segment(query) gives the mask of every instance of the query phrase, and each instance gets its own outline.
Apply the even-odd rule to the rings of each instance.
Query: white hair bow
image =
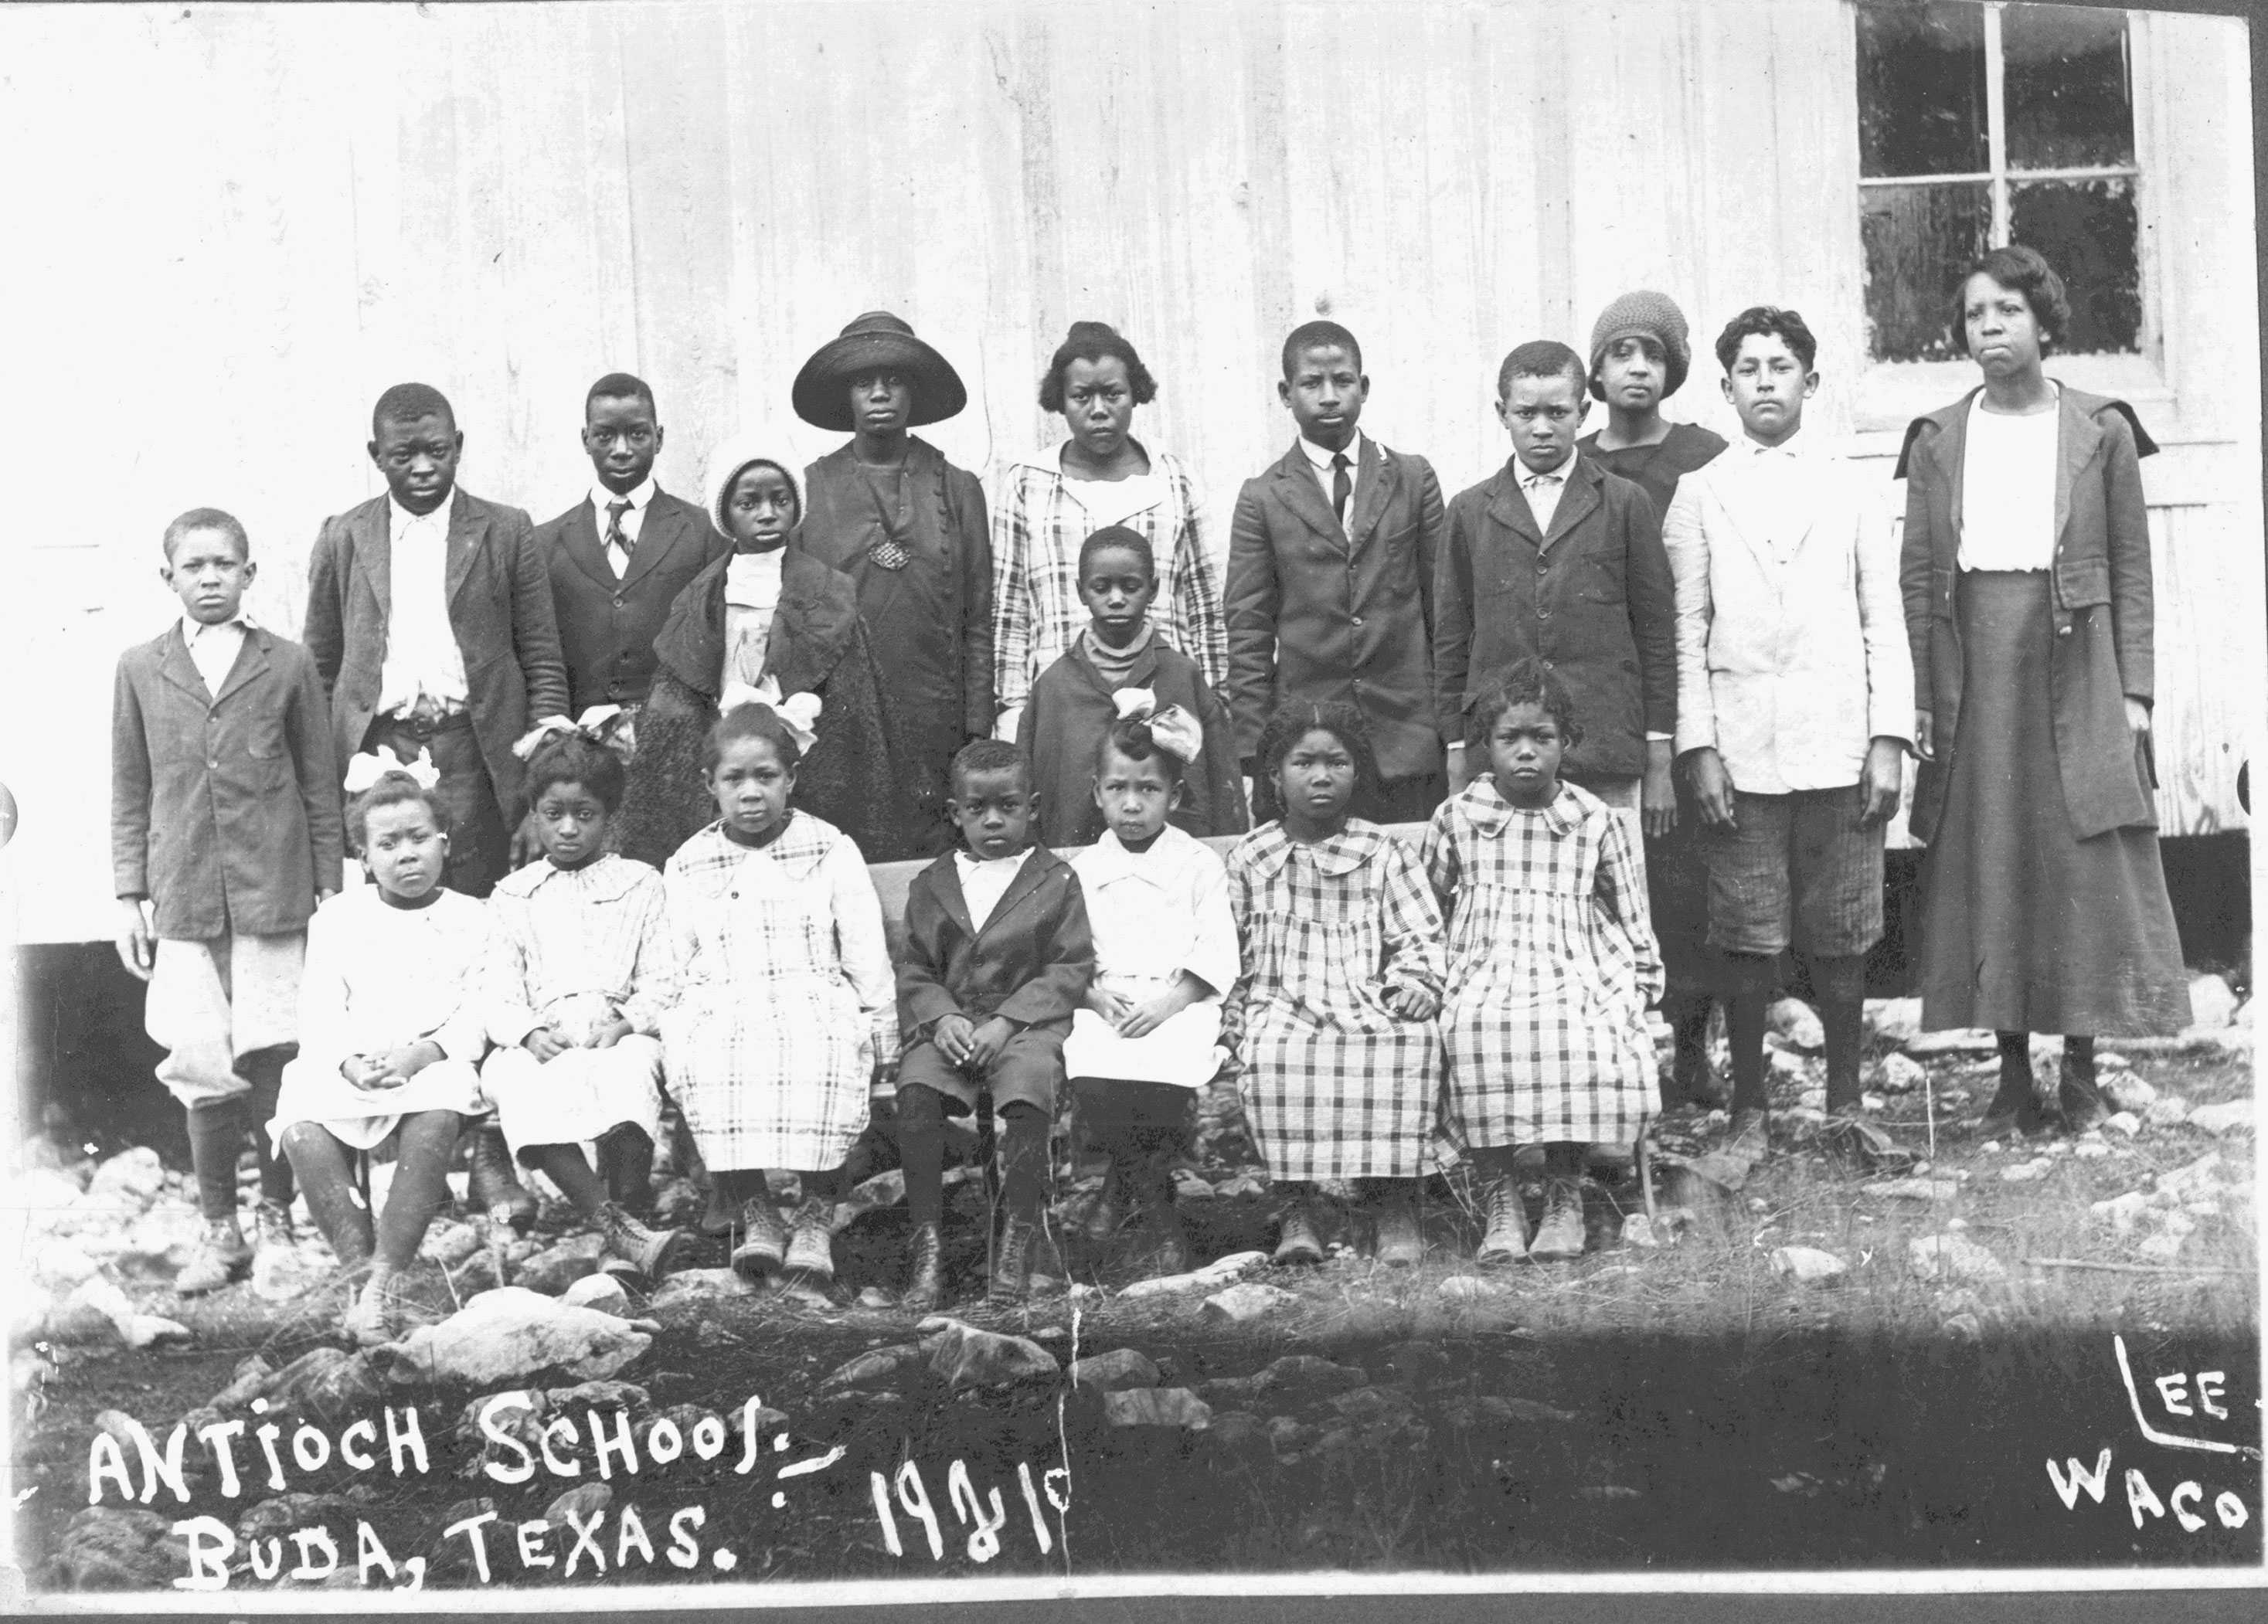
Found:
[[[719,715],[725,714],[743,704],[758,704],[771,711],[788,730],[801,753],[808,753],[815,741],[815,729],[823,707],[819,695],[806,691],[783,696],[777,678],[768,673],[760,683],[753,686],[739,681],[726,681],[719,698]]]
[[[1188,709],[1174,704],[1159,709],[1153,690],[1148,688],[1125,687],[1115,690],[1112,696],[1120,720],[1137,719],[1146,722],[1155,744],[1187,765],[1194,762],[1204,748],[1202,725]]]
[[[424,789],[431,790],[438,783],[440,775],[429,749],[421,748],[414,761],[402,760],[390,745],[382,745],[375,750],[357,754],[348,762],[343,784],[344,792],[351,797],[373,786],[386,773],[395,771],[406,772]]]
[[[552,739],[579,733],[593,742],[610,747],[627,737],[631,724],[629,714],[619,705],[590,706],[576,719],[556,714],[543,717],[512,746],[513,754],[522,761],[530,760],[537,749]]]

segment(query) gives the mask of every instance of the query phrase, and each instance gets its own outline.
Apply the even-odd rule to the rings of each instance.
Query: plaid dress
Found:
[[[1003,709],[1024,705],[1037,677],[1070,649],[1091,619],[1076,590],[1081,544],[1096,530],[1117,523],[1142,533],[1151,543],[1160,580],[1149,617],[1160,640],[1194,659],[1206,686],[1219,692],[1226,678],[1226,648],[1217,562],[1209,549],[1197,485],[1186,464],[1168,452],[1148,452],[1153,473],[1141,480],[1135,494],[1155,489],[1157,498],[1130,511],[1124,488],[1136,481],[1085,481],[1064,475],[1060,449],[1004,465],[995,482],[998,496],[990,514],[993,584],[995,703]]]
[[[799,811],[770,845],[753,849],[734,844],[716,824],[696,834],[670,860],[665,877],[666,931],[673,951],[674,1003],[659,1021],[669,1084],[711,1169],[828,1170],[840,1165],[868,1121],[869,1081],[875,1066],[897,1058],[896,998],[879,901],[857,846],[830,824]]]
[[[1535,812],[1512,806],[1486,774],[1435,812],[1422,847],[1426,872],[1450,915],[1447,1002],[1440,1019],[1448,1062],[1447,1128],[1461,1143],[1479,1148],[1562,1142],[1614,1144],[1632,1141],[1653,1086],[1655,1065],[1645,1009],[1660,992],[1663,973],[1625,823],[1592,794],[1564,781],[1550,805]]]
[[[1239,842],[1227,857],[1232,906],[1243,943],[1243,970],[1226,1010],[1224,1027],[1237,1034],[1244,1104],[1256,1143],[1274,1179],[1320,1182],[1364,1177],[1412,1178],[1424,1174],[1440,1072],[1440,1043],[1433,1021],[1406,1021],[1385,1007],[1386,994],[1408,986],[1440,994],[1444,976],[1441,916],[1416,859],[1400,841],[1368,822],[1351,819],[1344,834],[1313,847],[1292,841],[1272,821]]]

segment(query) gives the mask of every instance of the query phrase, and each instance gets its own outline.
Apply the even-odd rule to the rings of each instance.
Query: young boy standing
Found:
[[[1069,865],[1031,839],[1038,803],[1025,756],[1004,740],[978,740],[963,746],[951,763],[949,809],[964,844],[924,868],[909,887],[897,983],[903,1052],[897,1083],[897,1118],[912,1233],[910,1282],[901,1305],[932,1312],[945,1301],[941,1229],[944,1116],[973,1113],[981,1091],[989,1091],[1002,1127],[1003,1198],[1008,1213],[987,1297],[995,1304],[1020,1304],[1048,1180],[1048,1136],[1064,1071],[1063,1046],[1094,971],[1095,953],[1080,883]]]
[[[1436,577],[1434,658],[1439,725],[1448,747],[1451,789],[1462,789],[1485,763],[1485,749],[1467,726],[1473,708],[1521,658],[1535,658],[1565,687],[1584,736],[1568,750],[1561,774],[1620,813],[1637,847],[1642,805],[1646,832],[1663,833],[1675,812],[1670,774],[1676,704],[1674,600],[1655,507],[1643,489],[1577,453],[1576,438],[1586,408],[1589,378],[1580,356],[1564,343],[1536,340],[1513,349],[1499,368],[1498,412],[1515,450],[1506,467],[1453,499]]]
[[[1768,1124],[1762,1042],[1778,954],[1792,946],[1806,957],[1826,1037],[1828,1111],[1839,1139],[1870,1161],[1895,1154],[1885,1135],[1860,1117],[1859,1049],[1865,955],[1881,934],[1884,827],[1899,803],[1912,678],[1888,515],[1849,466],[1801,434],[1805,404],[1816,389],[1815,341],[1797,312],[1760,305],[1737,315],[1717,340],[1725,395],[1740,415],[1744,438],[1712,462],[1681,479],[1666,527],[1676,598],[1680,698],[1677,746],[1690,771],[1710,876],[1710,943],[1724,958],[1734,1083],[1732,1149],[1752,1157],[1765,1152]]]
[[[1335,322],[1310,321],[1285,339],[1279,394],[1298,429],[1294,446],[1270,469],[1243,484],[1234,510],[1225,604],[1229,653],[1227,692],[1240,757],[1263,802],[1270,791],[1249,766],[1266,721],[1285,703],[1350,703],[1365,716],[1382,782],[1359,793],[1351,813],[1380,823],[1425,820],[1448,792],[1443,751],[1432,713],[1433,577],[1445,515],[1439,483],[1425,458],[1395,452],[1360,433],[1359,424],[1369,386],[1356,337]],[[1277,815],[1272,806],[1256,812],[1256,822]]]
[[[533,830],[525,827],[521,745],[534,720],[564,716],[570,705],[549,582],[526,512],[475,498],[455,485],[464,440],[447,400],[429,386],[409,382],[387,389],[374,407],[369,452],[389,491],[323,523],[312,553],[306,641],[329,694],[335,768],[342,778],[351,758],[386,744],[405,763],[430,750],[450,829],[446,881],[450,889],[483,899],[519,858],[538,855]],[[516,1179],[503,1136],[491,1116],[471,1133],[475,1203],[523,1231],[534,1224],[537,1206]]]
[[[145,1027],[169,1051],[156,1074],[185,1107],[205,1236],[174,1284],[184,1296],[210,1291],[246,1273],[254,1255],[236,1221],[236,1167],[248,1131],[259,1153],[261,1190],[255,1232],[261,1245],[291,1243],[291,1169],[263,1132],[297,1040],[296,1011],[308,918],[341,885],[341,812],[320,680],[307,650],[247,621],[240,599],[256,574],[244,527],[228,513],[203,507],[180,515],[165,532],[162,577],[180,599],[184,614],[162,636],[129,650],[119,660],[114,710],[112,830],[115,887],[122,908],[117,949],[129,971],[148,982]]]
[[[634,715],[645,699],[657,664],[653,643],[678,593],[703,567],[730,549],[700,506],[661,490],[652,471],[665,440],[652,389],[635,376],[618,372],[599,378],[587,392],[581,440],[596,477],[586,497],[534,531],[534,546],[547,565],[568,689],[568,714],[578,716],[593,706],[615,705]]]

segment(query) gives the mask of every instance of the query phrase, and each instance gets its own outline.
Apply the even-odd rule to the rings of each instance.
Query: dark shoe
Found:
[[[197,1296],[214,1291],[248,1274],[254,1259],[254,1248],[245,1240],[235,1217],[209,1220],[190,1260],[180,1270],[174,1282],[174,1290],[180,1296]]]
[[[539,1213],[536,1200],[518,1180],[507,1144],[500,1128],[491,1122],[475,1127],[471,1137],[468,1187],[471,1203],[497,1225],[506,1225],[523,1235],[532,1228]]]
[[[722,1238],[730,1235],[736,1226],[736,1215],[718,1187],[713,1183],[709,1187],[704,1209],[696,1227],[701,1235],[715,1238]]]
[[[796,1211],[783,1267],[788,1273],[831,1282],[835,1275],[832,1250],[832,1205],[820,1199],[806,1199]]]
[[[373,1347],[398,1341],[404,1326],[402,1305],[393,1289],[392,1275],[382,1276],[373,1274],[363,1282],[340,1322],[341,1332],[360,1347]]]
[[[683,1250],[692,1238],[681,1231],[653,1231],[632,1216],[618,1204],[609,1201],[595,1216],[608,1250],[614,1257],[630,1265],[648,1282],[658,1281],[680,1264]]]
[[[1487,1229],[1476,1253],[1476,1261],[1483,1265],[1513,1262],[1528,1255],[1528,1236],[1526,1216],[1516,1179],[1507,1174],[1491,1179],[1483,1191]]]
[[[1766,1110],[1752,1108],[1736,1112],[1732,1118],[1728,1137],[1723,1150],[1726,1154],[1756,1161],[1765,1159],[1770,1155],[1769,1115]]]
[[[1545,1214],[1527,1252],[1533,1261],[1571,1261],[1580,1258],[1586,1245],[1580,1181],[1573,1179],[1557,1178],[1549,1180]]]
[[[731,1267],[745,1276],[760,1279],[780,1269],[788,1241],[787,1231],[776,1207],[768,1194],[750,1198],[741,1208],[738,1226],[741,1238],[731,1253]]]
[[[651,1179],[656,1149],[652,1139],[637,1128],[625,1125],[610,1133],[599,1148],[610,1201],[634,1216],[644,1217],[652,1209],[653,1195]]]
[[[1273,1253],[1273,1262],[1278,1266],[1320,1264],[1326,1255],[1316,1229],[1310,1202],[1301,1199],[1288,1208],[1280,1218],[1278,1240]]]
[[[1379,1264],[1394,1268],[1415,1268],[1424,1262],[1425,1245],[1416,1200],[1411,1196],[1397,1194],[1389,1197],[1378,1214],[1375,1259]]]
[[[986,1301],[992,1307],[1013,1307],[1022,1305],[1027,1295],[1030,1254],[1037,1227],[1034,1224],[1012,1218],[1005,1225],[995,1256],[992,1276],[988,1288]]]
[[[2110,1106],[2098,1087],[2092,1040],[2079,1045],[2066,1039],[2058,1089],[2058,1100],[2065,1126],[2073,1135],[2082,1134],[2100,1127],[2111,1113]]]
[[[1724,1081],[1718,1077],[1705,1051],[1689,1055],[1682,1053],[1674,1055],[1662,1093],[1664,1109],[1672,1109],[1689,1103],[1705,1110],[1724,1107],[1729,1098]]]
[[[2049,1131],[2054,1125],[2035,1094],[2029,1072],[2019,1081],[2004,1071],[1999,1087],[1975,1129],[1977,1138],[2036,1135]]]
[[[287,1207],[277,1202],[263,1201],[256,1209],[254,1217],[254,1244],[258,1250],[288,1250],[296,1244],[297,1238],[294,1225]]]
[[[933,1224],[917,1226],[910,1237],[909,1283],[898,1300],[901,1310],[924,1315],[938,1312],[946,1300],[940,1227]]]

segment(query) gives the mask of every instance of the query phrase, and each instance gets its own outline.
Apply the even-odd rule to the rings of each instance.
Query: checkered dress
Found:
[[[1401,842],[1370,823],[1352,819],[1344,834],[1314,846],[1292,841],[1273,821],[1245,838],[1227,856],[1231,900],[1243,943],[1243,972],[1231,997],[1225,1025],[1237,1034],[1244,1104],[1256,1145],[1273,1179],[1304,1181],[1423,1175],[1441,1068],[1440,1040],[1433,1021],[1407,1021],[1387,1010],[1385,995],[1408,986],[1440,994],[1444,976],[1441,918],[1418,862]]]
[[[831,824],[799,811],[772,844],[754,850],[733,843],[715,824],[694,835],[669,862],[665,877],[666,926],[674,959],[674,1004],[659,1020],[668,1080],[711,1168],[825,1170],[839,1166],[868,1120],[869,1083],[874,1066],[897,1058],[896,998],[880,904],[858,847]]]
[[[1568,1141],[1615,1145],[1632,1141],[1653,1085],[1654,1062],[1645,1010],[1661,990],[1663,974],[1626,827],[1617,814],[1588,792],[1564,782],[1550,805],[1533,812],[1511,805],[1485,775],[1434,813],[1423,845],[1425,870],[1450,916],[1447,1003],[1440,1021],[1448,1061],[1447,1128],[1463,1144],[1483,1148]]]
[[[1226,654],[1218,564],[1208,547],[1197,489],[1187,465],[1168,452],[1148,452],[1165,499],[1100,524],[1072,488],[1110,492],[1111,484],[1069,481],[1060,472],[1059,452],[1005,464],[996,477],[990,512],[994,596],[996,703],[1003,709],[1024,704],[1038,676],[1067,650],[1090,620],[1076,586],[1079,547],[1093,531],[1115,522],[1142,533],[1152,546],[1160,587],[1148,615],[1160,640],[1194,659],[1206,685],[1218,692],[1226,679]]]

